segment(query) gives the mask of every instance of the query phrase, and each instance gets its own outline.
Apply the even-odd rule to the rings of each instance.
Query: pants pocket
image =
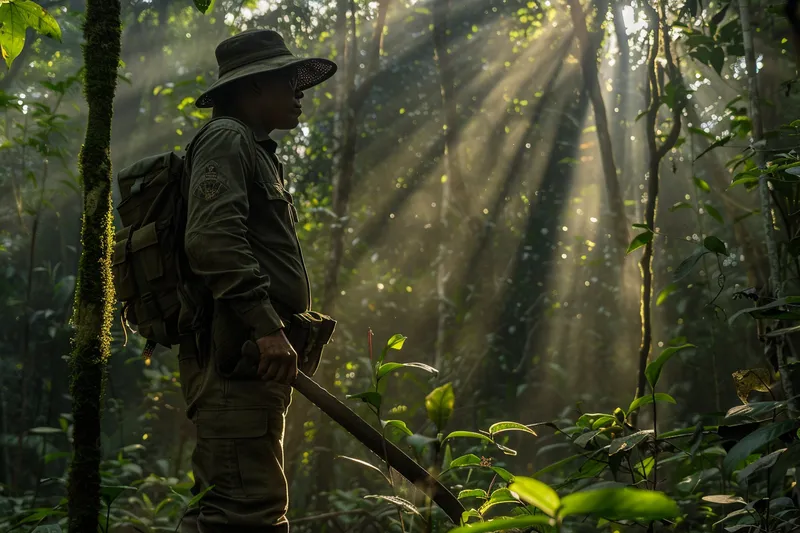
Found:
[[[179,376],[182,393],[187,406],[191,406],[196,399],[200,389],[202,381],[203,373],[198,364],[197,356],[193,355],[182,355],[179,359]]]
[[[263,499],[265,504],[281,516],[288,506],[288,490],[283,468],[283,455],[282,444],[284,420],[282,411],[276,409],[255,408],[231,410],[199,410],[197,420],[198,439],[196,456],[197,468],[203,471],[207,478],[203,480],[206,486],[215,485],[215,489],[234,497]]]

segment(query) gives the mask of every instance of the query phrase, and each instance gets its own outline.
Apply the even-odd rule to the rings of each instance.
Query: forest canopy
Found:
[[[205,495],[192,493],[191,455],[196,436],[182,396],[177,346],[145,350],[146,339],[129,325],[112,282],[114,233],[120,230],[118,171],[165,151],[180,155],[212,114],[196,100],[217,78],[216,45],[247,29],[276,29],[294,53],[336,61],[338,72],[330,81],[306,91],[299,127],[272,132],[299,218],[296,228],[310,276],[312,307],[339,321],[314,380],[358,413],[452,493],[463,513],[455,519],[295,391],[283,439],[293,532],[668,531],[800,531],[800,402],[800,149],[800,24],[796,1],[759,0],[0,0],[0,48],[6,67],[0,76],[0,481],[1,531],[171,532]]]

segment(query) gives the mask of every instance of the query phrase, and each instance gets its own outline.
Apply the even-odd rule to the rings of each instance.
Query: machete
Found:
[[[435,502],[447,515],[454,524],[460,524],[461,518],[466,509],[456,497],[427,471],[399,448],[384,438],[382,434],[334,396],[299,370],[292,387],[302,395],[394,469]],[[258,349],[255,343],[248,341],[243,345],[242,352],[244,356],[259,358]]]

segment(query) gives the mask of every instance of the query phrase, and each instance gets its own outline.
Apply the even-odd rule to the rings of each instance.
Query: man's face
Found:
[[[280,129],[287,130],[295,128],[299,123],[299,118],[302,113],[301,100],[304,96],[302,92],[297,89],[298,83],[297,72],[295,68],[288,68],[268,74],[258,81],[259,93],[257,100],[258,114],[263,124],[272,129]]]

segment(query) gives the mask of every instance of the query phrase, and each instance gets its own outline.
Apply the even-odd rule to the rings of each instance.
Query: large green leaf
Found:
[[[540,515],[534,516],[525,516],[510,518],[500,518],[492,520],[459,527],[450,531],[449,533],[483,533],[512,530],[522,530],[533,526],[542,525],[542,526],[554,524],[552,519],[546,516]]]
[[[521,499],[527,503],[539,508],[549,516],[553,517],[559,508],[561,501],[556,491],[546,484],[533,478],[516,476],[508,488],[518,494]]]
[[[709,236],[704,239],[704,247],[708,250],[716,254],[723,255],[723,256],[727,255],[727,250],[726,246],[723,241],[718,238],[714,236]]]
[[[574,493],[564,497],[557,516],[562,517],[574,515],[594,515],[610,520],[656,520],[674,518],[680,514],[680,510],[676,502],[663,493],[626,487],[594,490]]]
[[[723,462],[723,470],[729,474],[740,463],[745,460],[748,456],[774,440],[791,431],[795,428],[795,420],[786,420],[762,427],[746,436],[729,450]]]
[[[708,251],[703,248],[697,248],[692,254],[692,255],[682,261],[673,273],[673,280],[678,281],[687,276],[694,268],[703,256],[709,253]]]
[[[688,348],[694,348],[695,346],[691,344],[683,344],[685,345],[665,349],[659,357],[654,361],[647,365],[645,372],[648,382],[654,390],[660,378],[664,365],[677,353]]]
[[[24,49],[27,28],[31,28],[43,35],[61,41],[62,37],[61,30],[55,19],[44,9],[36,3],[30,0],[3,0],[0,4],[0,51],[9,68],[14,60]]]
[[[377,379],[380,380],[388,374],[396,370],[403,368],[413,368],[425,371],[435,375],[438,374],[438,370],[426,364],[417,362],[407,363],[390,362],[382,364],[378,369],[377,374]]]
[[[651,394],[637,398],[630,404],[627,414],[629,414],[643,406],[651,404],[655,402],[677,404],[676,400],[671,395],[664,393],[656,393],[655,395]]]
[[[435,389],[425,397],[425,405],[429,419],[434,423],[439,431],[445,427],[453,412],[455,399],[452,383],[448,383]]]

